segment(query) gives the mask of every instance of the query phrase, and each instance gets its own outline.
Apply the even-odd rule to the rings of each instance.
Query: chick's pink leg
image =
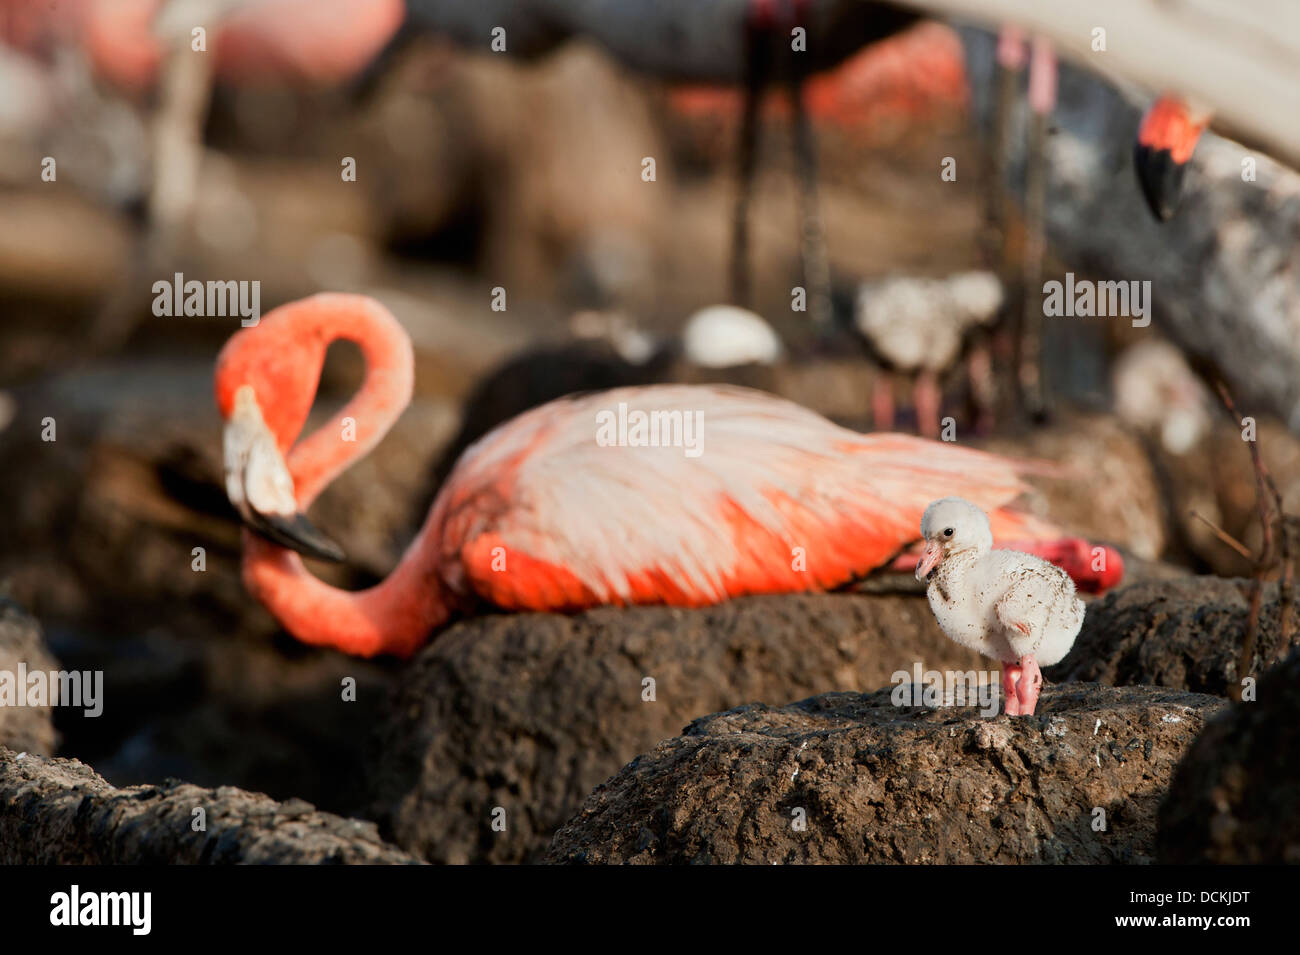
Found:
[[[1003,693],[1004,699],[1003,704],[1004,712],[1008,715],[1021,715],[1021,706],[1017,686],[1022,677],[1021,667],[1017,664],[1004,662],[1002,669]]]
[[[1021,677],[1017,684],[1016,688],[1021,715],[1033,715],[1035,710],[1041,688],[1042,680],[1041,670],[1032,654],[1021,658],[1019,665]]]

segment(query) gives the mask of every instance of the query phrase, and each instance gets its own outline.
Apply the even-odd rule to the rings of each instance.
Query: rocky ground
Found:
[[[593,791],[578,815],[557,833],[547,860],[584,863],[1143,863],[1154,857],[1156,811],[1177,763],[1208,717],[1225,706],[1215,697],[1148,687],[1105,687],[1083,684],[1047,687],[1035,717],[987,719],[971,708],[895,707],[888,689],[869,694],[831,693],[784,707],[752,704],[696,720],[678,737],[664,741]]]
[[[1287,658],[1267,671],[1259,681],[1254,700],[1237,703],[1211,721],[1191,747],[1174,776],[1160,812],[1157,846],[1161,863],[1254,864],[1300,864],[1300,751],[1300,651],[1292,651]]]
[[[1179,580],[1134,584],[1092,604],[1085,639],[1118,661],[1095,677],[1166,685],[1108,687],[1078,682],[1074,655],[1050,672],[1039,715],[1028,719],[985,718],[967,709],[894,707],[887,689],[896,670],[989,670],[989,663],[945,640],[919,596],[851,593],[747,598],[700,610],[603,608],[577,615],[487,615],[457,624],[398,672],[359,685],[361,704],[342,701],[337,683],[352,661],[306,653],[287,671],[263,656],[271,672],[249,684],[262,702],[232,714],[218,699],[175,710],[171,722],[103,760],[118,774],[154,772],[155,752],[213,754],[209,765],[255,778],[281,753],[280,800],[226,786],[210,790],[178,781],[117,789],[79,762],[39,760],[55,741],[48,708],[0,711],[0,823],[25,841],[40,820],[82,803],[99,823],[92,829],[60,827],[43,860],[100,859],[500,862],[575,861],[1151,861],[1156,808],[1163,798],[1171,827],[1213,817],[1179,806],[1199,800],[1259,825],[1295,797],[1254,763],[1286,754],[1287,671],[1295,656],[1259,683],[1260,703],[1239,705],[1180,772],[1182,796],[1165,794],[1176,764],[1223,698],[1187,691],[1186,683],[1226,685],[1235,631],[1229,624],[1202,630],[1190,647],[1182,620],[1230,620],[1237,602],[1231,587]],[[32,621],[10,603],[0,622],[6,658],[53,667]],[[292,792],[324,788],[362,821],[316,812]],[[220,836],[189,841],[182,816],[204,805]],[[293,673],[316,674],[295,697],[280,683]],[[145,841],[124,805],[162,834]],[[1242,859],[1256,850],[1248,834],[1235,845]],[[1098,806],[1107,814],[1105,833],[1091,828]],[[328,729],[357,722],[342,738],[327,740]],[[752,702],[818,695],[788,706]],[[807,829],[790,828],[795,808],[803,808]],[[133,684],[144,694],[151,670],[144,666]],[[317,841],[290,846],[303,831]]]
[[[1082,630],[1068,657],[1045,672],[1050,680],[1096,682],[1114,686],[1150,684],[1227,697],[1245,674],[1237,673],[1240,641],[1247,625],[1249,580],[1197,576],[1163,581],[1136,582],[1104,596],[1089,606]],[[1300,643],[1300,633],[1284,645],[1281,634],[1277,584],[1265,586],[1252,673],[1257,676]]]
[[[227,787],[207,789],[178,781],[116,790],[82,762],[17,753],[0,746],[0,864],[399,864],[419,861],[380,839],[374,824],[320,812],[300,798],[278,803],[264,795]]]
[[[979,656],[946,640],[921,598],[837,594],[747,598],[700,610],[663,608],[599,609],[570,617],[540,614],[483,617],[454,626],[406,667],[380,730],[375,755],[376,815],[396,842],[434,862],[519,862],[540,860],[555,830],[576,811],[593,787],[699,715],[754,700],[792,699],[837,688],[868,689],[889,685],[891,674],[922,659],[926,668],[983,669]],[[508,829],[502,833],[491,828],[493,809],[504,807]]]
[[[18,606],[11,601],[0,598],[0,673],[17,674],[21,663],[29,671],[50,671],[58,668],[59,664],[47,651],[38,624]],[[51,706],[0,706],[0,746],[43,755],[52,755],[58,744],[58,735],[54,727]]]

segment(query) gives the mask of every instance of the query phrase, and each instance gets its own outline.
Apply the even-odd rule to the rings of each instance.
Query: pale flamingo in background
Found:
[[[266,537],[245,531],[243,576],[247,587],[298,640],[363,656],[412,654],[454,613],[484,600],[505,609],[571,611],[602,604],[706,605],[743,594],[832,589],[887,563],[915,537],[921,513],[934,497],[958,491],[987,510],[998,538],[1046,541],[1060,536],[1056,528],[1007,506],[1026,489],[1020,475],[1028,465],[989,454],[899,434],[864,435],[840,428],[804,408],[761,392],[714,386],[659,386],[619,389],[551,402],[510,420],[467,450],[443,486],[421,530],[391,575],[365,592],[340,591],[314,577],[291,548],[338,559],[342,552],[309,524],[302,513],[331,480],[377,444],[411,399],[414,357],[409,338],[388,309],[363,295],[323,294],[283,306],[232,337],[219,356],[215,377],[216,400],[225,420],[226,491],[244,519]],[[679,447],[602,446],[597,437],[601,412],[619,413],[620,404],[634,411],[703,416],[699,456],[688,456],[688,432]],[[334,419],[295,444],[311,407],[327,345],[341,338],[358,343],[368,364],[364,385]]]

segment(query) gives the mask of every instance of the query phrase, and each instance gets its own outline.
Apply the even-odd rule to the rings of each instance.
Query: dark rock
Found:
[[[1081,633],[1067,658],[1045,672],[1050,680],[1097,682],[1112,685],[1151,684],[1226,697],[1239,679],[1237,658],[1247,623],[1250,581],[1211,577],[1188,577],[1180,579],[1138,582],[1119,589],[1089,605]],[[1258,674],[1285,655],[1290,648],[1281,643],[1277,584],[1265,586],[1252,673]]]
[[[59,664],[46,650],[39,625],[16,604],[0,597],[0,673],[10,674],[16,680],[19,663],[24,663],[28,672],[58,670]],[[0,747],[6,746],[12,749],[45,755],[52,755],[58,744],[58,733],[54,729],[51,706],[0,706]]]
[[[547,861],[594,863],[1143,863],[1152,861],[1157,806],[1175,765],[1208,716],[1226,704],[1209,697],[1155,687],[1046,686],[1036,716],[983,718],[975,708],[894,707],[889,689],[870,694],[832,693],[782,707],[753,704],[696,720],[677,738],[662,742],[595,790],[579,813],[557,833]],[[1105,831],[1092,830],[1097,807],[1105,811]],[[807,828],[794,828],[800,808]]]
[[[205,786],[236,785],[280,798],[302,797],[331,812],[352,815],[365,807],[370,791],[365,779],[365,749],[396,676],[393,661],[377,663],[285,644],[258,647],[240,642],[183,643],[175,638],[157,638],[161,647],[141,646],[145,641],[122,641],[124,654],[136,654],[135,661],[121,660],[105,664],[105,712],[99,719],[70,721],[65,733],[77,756],[89,760],[103,777],[118,786],[153,782],[172,775]],[[171,657],[164,651],[168,645],[187,648],[182,667],[170,672],[160,666]],[[344,699],[345,680],[355,681],[355,698]],[[159,685],[147,682],[152,672],[159,673]]]
[[[1158,856],[1162,863],[1259,864],[1300,863],[1300,653],[1298,649],[1259,678],[1256,701],[1233,704],[1226,712],[1210,721],[1179,764],[1159,813]]]
[[[268,612],[249,596],[240,579],[240,528],[223,490],[220,418],[212,398],[212,355],[111,359],[48,376],[14,389],[15,418],[0,435],[0,582],[42,622],[49,646],[67,669],[103,671],[106,706],[98,719],[61,706],[55,715],[64,754],[88,760],[114,785],[151,782],[173,774],[203,785],[236,785],[283,798],[295,794],[334,812],[352,812],[363,800],[362,756],[378,703],[387,694],[395,667],[307,648],[283,633]],[[378,448],[340,478],[312,508],[312,518],[343,544],[350,557],[345,567],[312,566],[333,584],[364,587],[393,567],[423,516],[414,514],[426,469],[455,420],[444,403],[417,399]],[[324,390],[313,426],[334,409],[348,392],[346,386]],[[357,703],[341,701],[341,680],[357,680]],[[57,440],[41,440],[46,416],[57,423]]]
[[[262,642],[276,627],[268,614],[248,598],[240,579],[240,523],[225,495],[221,449],[221,420],[211,396],[212,359],[122,360],[59,374],[15,391],[15,420],[0,436],[0,455],[17,463],[0,471],[0,520],[8,531],[0,547],[0,578],[8,578],[13,595],[46,623],[137,633],[166,620],[199,630],[236,631]],[[312,508],[312,519],[343,545],[349,557],[345,566],[312,564],[331,584],[366,586],[393,567],[425,515],[414,513],[429,465],[455,422],[444,404],[417,399],[379,446],[331,485]],[[319,426],[346,396],[335,392],[322,397],[307,428]],[[41,439],[46,417],[57,423],[57,441]]]
[[[380,734],[374,778],[378,797],[372,814],[400,845],[432,862],[514,862],[539,860],[556,829],[580,807],[589,792],[639,753],[672,736],[693,717],[756,699],[791,700],[833,689],[873,689],[889,684],[893,671],[911,671],[916,660],[928,669],[989,669],[979,656],[944,638],[922,598],[832,594],[743,598],[720,606],[691,610],[659,607],[603,608],[572,616],[533,614],[482,617],[453,626],[407,666]],[[493,808],[505,808],[506,832],[492,831]],[[642,701],[644,678],[655,679],[655,702]]]
[[[80,761],[16,754],[0,746],[0,864],[405,864],[419,861],[381,840],[374,824],[320,812],[300,798],[279,803],[266,796],[229,787],[206,789],[173,780],[161,785],[115,789]],[[195,809],[204,809],[206,831],[194,831]]]

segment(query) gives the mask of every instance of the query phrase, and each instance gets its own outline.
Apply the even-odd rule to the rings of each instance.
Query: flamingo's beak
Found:
[[[1142,193],[1152,212],[1159,221],[1166,221],[1172,217],[1179,203],[1187,164],[1209,119],[1208,113],[1196,110],[1177,97],[1163,96],[1155,101],[1142,119],[1134,152],[1134,163]]]
[[[934,541],[928,541],[916,566],[915,574],[916,580],[926,580],[933,573],[941,561],[943,556],[941,545]]]
[[[311,523],[298,508],[292,478],[271,432],[265,424],[253,388],[245,385],[236,392],[235,404],[223,434],[225,480],[228,497],[247,526],[270,541],[308,556],[337,561],[345,558],[342,549]]]

